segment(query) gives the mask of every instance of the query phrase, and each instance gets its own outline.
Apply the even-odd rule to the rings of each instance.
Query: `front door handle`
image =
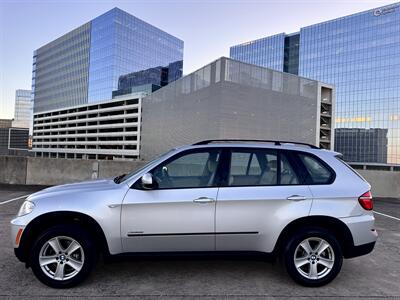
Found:
[[[193,202],[198,203],[208,203],[213,202],[216,200],[211,198],[205,197],[200,197],[198,198],[193,200]]]
[[[294,195],[287,197],[287,200],[294,201],[302,201],[308,199],[304,196],[298,195]]]

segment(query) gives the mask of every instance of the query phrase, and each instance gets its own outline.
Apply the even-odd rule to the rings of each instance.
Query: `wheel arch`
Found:
[[[316,216],[309,216],[297,219],[285,226],[278,238],[273,251],[274,255],[279,255],[283,250],[285,246],[285,242],[297,231],[302,228],[309,227],[315,228],[316,227],[324,229],[332,233],[337,239],[341,247],[343,254],[345,258],[349,256],[351,251],[354,247],[354,243],[352,234],[350,230],[345,223],[338,219],[333,217],[327,216],[320,215]]]
[[[28,258],[30,250],[35,240],[45,229],[57,224],[74,224],[82,226],[93,237],[94,241],[100,250],[105,256],[110,254],[107,241],[104,233],[98,222],[90,216],[79,212],[69,211],[61,211],[59,212],[52,212],[41,215],[32,220],[25,228],[21,237],[19,247],[15,249],[18,258],[23,262],[28,263]]]

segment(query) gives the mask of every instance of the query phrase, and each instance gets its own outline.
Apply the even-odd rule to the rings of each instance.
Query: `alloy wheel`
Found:
[[[43,272],[52,279],[62,281],[70,279],[77,275],[83,267],[85,258],[82,246],[73,238],[65,236],[57,236],[47,241],[42,247],[39,254],[39,264]]]
[[[333,249],[331,245],[325,240],[321,238],[315,237],[309,237],[301,242],[297,247],[294,253],[294,263],[297,270],[303,277],[313,280],[320,279],[328,275],[331,271],[334,265],[335,257]]]

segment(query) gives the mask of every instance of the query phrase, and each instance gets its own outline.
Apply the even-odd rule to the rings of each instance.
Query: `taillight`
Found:
[[[373,208],[373,202],[372,195],[370,191],[367,191],[358,198],[358,200],[361,206],[366,210],[372,210]]]

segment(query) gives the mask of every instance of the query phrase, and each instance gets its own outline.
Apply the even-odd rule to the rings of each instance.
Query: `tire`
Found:
[[[305,228],[300,230],[288,239],[283,255],[283,261],[288,273],[294,281],[304,286],[311,287],[317,287],[325,285],[332,281],[339,273],[342,265],[343,259],[342,251],[338,241],[333,234],[321,228]],[[322,247],[323,251],[317,251],[318,247]]]
[[[90,273],[94,266],[97,259],[97,253],[95,245],[89,234],[82,227],[72,224],[62,224],[46,229],[35,241],[31,249],[29,259],[32,270],[35,275],[41,282],[50,287],[55,288],[69,288],[77,285],[83,281]],[[58,253],[54,250],[60,250]]]

